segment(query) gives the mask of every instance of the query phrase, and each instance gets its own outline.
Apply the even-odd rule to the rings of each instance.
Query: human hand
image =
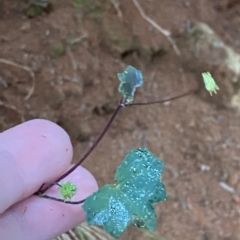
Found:
[[[84,221],[85,215],[80,205],[72,205],[43,198],[33,195],[40,187],[44,183],[52,182],[69,168],[72,159],[73,149],[68,135],[61,127],[49,121],[40,119],[26,122],[8,130],[0,134],[0,235],[0,239],[9,240],[44,240],[51,239]],[[78,201],[87,197],[93,192],[97,190],[97,184],[95,179],[87,170],[80,166],[64,180],[68,180],[77,185],[77,194],[70,200]],[[58,186],[54,186],[45,193],[55,197],[59,197]]]

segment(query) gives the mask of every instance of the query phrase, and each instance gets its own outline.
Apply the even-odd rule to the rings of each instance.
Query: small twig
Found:
[[[25,120],[22,113],[13,105],[5,103],[1,101],[0,102],[0,106],[3,106],[16,112],[20,115],[21,119],[21,122],[24,122]]]
[[[132,1],[142,17],[154,27],[161,33],[165,36],[172,45],[177,55],[180,55],[180,52],[174,41],[171,37],[171,32],[163,28],[159,25],[153,20],[147,16],[140,5],[137,0],[132,0]]]
[[[84,30],[82,35],[83,36],[81,36],[77,38],[75,38],[69,41],[69,44],[72,45],[82,42],[84,39],[88,37],[88,33],[85,31]]]
[[[0,76],[0,82],[6,89],[8,86],[8,85],[6,81]]]
[[[30,75],[32,79],[32,87],[30,88],[28,93],[26,97],[25,96],[25,100],[28,100],[30,98],[34,91],[35,87],[35,75],[33,71],[28,67],[23,65],[18,64],[10,60],[5,59],[1,58],[0,57],[0,62],[5,64],[13,66],[24,70],[28,72]]]
[[[73,69],[74,71],[77,70],[78,65],[77,64],[75,59],[70,48],[71,47],[67,47],[67,52],[70,57],[72,64]]]
[[[15,106],[13,105],[8,104],[1,101],[0,102],[0,106],[3,106],[9,109],[16,111],[17,110]]]
[[[122,13],[119,7],[119,5],[120,5],[118,0],[110,0],[110,1],[114,7],[116,11],[119,18],[122,19]]]
[[[230,186],[224,182],[220,182],[219,185],[225,190],[231,193],[235,193],[235,189]]]

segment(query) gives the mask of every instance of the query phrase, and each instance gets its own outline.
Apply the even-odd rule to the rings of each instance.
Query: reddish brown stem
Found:
[[[79,166],[80,166],[84,161],[97,146],[106,133],[109,128],[116,117],[121,108],[126,105],[122,102],[121,102],[115,110],[112,115],[110,119],[101,133],[97,139],[94,143],[89,149],[83,157],[71,168],[65,173],[59,177],[59,178],[54,181],[55,183],[60,181],[70,174],[72,172]],[[36,193],[41,195],[47,191],[47,190],[53,186],[53,184],[48,184],[45,188],[43,187]]]
[[[122,101],[119,104],[113,113],[111,117],[107,123],[105,127],[99,136],[94,143],[82,158],[71,168],[65,173],[55,180],[54,183],[47,184],[45,188],[42,186],[36,194],[45,196],[47,195],[43,195],[44,193],[54,185],[63,179],[76,169],[77,167],[81,165],[84,161],[91,153],[94,150],[105,135],[107,131],[116,117],[122,107],[126,106],[140,106],[149,105],[166,102],[169,101],[181,98],[197,91],[199,89],[197,88],[189,91],[180,95],[170,98],[162,100],[155,101],[143,103],[139,102],[139,103],[129,103]],[[63,200],[52,197],[49,196],[45,198],[47,198],[52,199],[57,201],[61,201]],[[73,203],[71,204],[75,204],[77,203]]]
[[[178,99],[184,97],[193,93],[199,90],[198,89],[198,88],[194,89],[193,89],[187,92],[177,96],[161,100],[149,102],[141,103],[143,102],[133,103],[127,104],[126,107],[129,106],[139,106],[150,105],[155,104],[162,103]]]

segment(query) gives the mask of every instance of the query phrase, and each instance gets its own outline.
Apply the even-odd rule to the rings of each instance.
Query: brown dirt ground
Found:
[[[28,4],[19,0],[1,0],[0,5],[0,57],[28,67],[35,73],[36,79],[34,90],[29,99],[25,99],[32,85],[32,79],[28,71],[0,62],[0,132],[21,122],[35,118],[45,118],[53,121],[64,127],[70,135],[75,149],[75,161],[84,154],[103,128],[120,97],[117,91],[118,80],[115,73],[121,72],[127,64],[131,64],[143,71],[146,85],[137,93],[138,101],[175,96],[193,87],[201,78],[200,72],[210,70],[224,77],[224,69],[214,66],[207,66],[184,54],[178,57],[165,37],[142,18],[131,0],[121,0],[118,11],[110,1],[76,1],[53,0],[54,11],[29,19],[26,15]],[[116,167],[130,149],[145,146],[165,161],[166,165],[163,178],[170,198],[157,206],[158,226],[157,231],[167,239],[208,240],[240,240],[240,134],[239,113],[227,107],[222,107],[222,99],[215,96],[211,99],[204,98],[198,93],[166,104],[127,108],[122,110],[106,136],[84,164],[96,177],[100,185],[112,182]],[[186,31],[186,26],[189,21],[199,21],[209,24],[221,37],[224,41],[240,53],[240,1],[220,0],[191,0],[187,1],[177,0],[139,0],[144,11],[161,26],[171,31],[181,51]],[[136,230],[130,228],[121,239],[143,239]],[[233,194],[220,186],[219,182],[224,182],[236,190]],[[59,42],[65,49],[61,56],[54,49]],[[209,169],[204,172],[205,164]]]

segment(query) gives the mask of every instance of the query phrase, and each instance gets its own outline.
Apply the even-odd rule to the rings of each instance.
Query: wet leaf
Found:
[[[116,238],[120,236],[123,231],[131,224],[137,227],[152,230],[156,229],[156,216],[153,204],[166,200],[167,196],[165,187],[161,180],[164,163],[155,156],[146,148],[140,148],[138,149],[133,149],[125,158],[118,168],[115,177],[116,184],[109,184],[102,187],[95,193],[88,197],[84,203],[83,208],[87,215],[87,221],[89,225],[102,225],[106,231]]]
[[[118,89],[123,95],[124,101],[130,102],[131,103],[134,99],[134,95],[136,88],[141,86],[143,82],[143,79],[142,72],[131,66],[128,66],[122,73],[118,73],[117,75],[120,82],[119,88]]]

